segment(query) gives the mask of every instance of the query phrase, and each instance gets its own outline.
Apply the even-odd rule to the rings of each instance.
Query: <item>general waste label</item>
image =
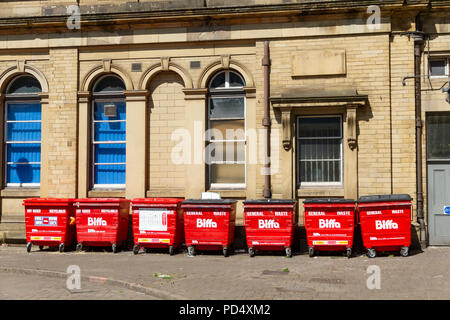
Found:
[[[449,215],[450,215],[450,206],[445,206],[443,212],[444,210],[444,214]]]

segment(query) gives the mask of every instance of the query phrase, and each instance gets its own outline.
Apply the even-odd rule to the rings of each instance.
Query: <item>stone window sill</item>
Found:
[[[40,188],[6,188],[2,190],[1,191],[0,195],[3,197],[20,198],[29,198],[36,197],[36,198],[40,197]]]
[[[332,197],[343,198],[345,193],[344,192],[344,188],[342,187],[334,187],[336,188],[329,187],[325,188],[323,187],[310,187],[306,188],[301,188],[297,190],[297,196],[300,198],[304,198],[325,197]]]

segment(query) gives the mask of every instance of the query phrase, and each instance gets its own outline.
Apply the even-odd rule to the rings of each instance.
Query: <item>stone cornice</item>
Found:
[[[360,106],[364,106],[368,104],[368,95],[353,95],[351,96],[338,96],[316,97],[273,97],[270,99],[272,104],[275,108],[284,106],[288,105],[291,107],[308,107],[312,105],[316,107],[323,106],[330,106],[330,104],[335,106],[340,105],[344,106],[351,105]]]
[[[366,0],[352,1],[346,0],[317,2],[281,3],[281,1],[273,1],[274,4],[256,5],[250,0],[243,0],[241,6],[220,6],[220,1],[206,1],[208,7],[204,7],[204,1],[189,1],[189,6],[175,6],[169,2],[166,6],[155,7],[156,3],[151,2],[133,3],[127,6],[110,4],[92,6],[80,5],[82,31],[102,29],[102,26],[111,26],[118,29],[123,25],[129,29],[134,23],[138,26],[145,26],[146,24],[161,25],[173,23],[173,26],[181,26],[185,23],[199,22],[206,23],[213,23],[213,19],[243,19],[265,17],[278,17],[297,15],[312,15],[317,14],[355,12],[365,13],[368,5],[380,5],[383,10],[408,10],[429,9],[429,0],[409,0],[405,6],[403,0],[388,0],[382,1]],[[37,16],[6,18],[0,18],[0,29],[14,29],[16,33],[19,29],[50,28],[56,30],[60,29],[68,32],[66,6],[42,6],[43,15]]]

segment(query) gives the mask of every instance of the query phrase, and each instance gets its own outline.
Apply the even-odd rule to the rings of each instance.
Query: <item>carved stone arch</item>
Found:
[[[236,71],[244,78],[245,82],[245,87],[253,88],[255,86],[252,74],[244,65],[237,61],[232,59],[228,60],[223,58],[216,61],[207,66],[203,71],[199,79],[197,86],[199,88],[207,88],[210,80],[213,75],[217,72],[221,70],[232,70]]]
[[[102,75],[110,74],[114,74],[120,77],[124,83],[127,91],[131,91],[135,89],[132,81],[128,74],[120,68],[114,65],[110,64],[105,64],[96,66],[87,73],[82,82],[81,86],[82,92],[90,92],[96,80]]]
[[[166,71],[170,71],[174,72],[179,75],[182,79],[184,83],[185,89],[193,89],[193,82],[188,72],[182,67],[177,64],[172,62],[164,63],[164,59],[162,59],[162,62],[154,65],[149,68],[142,76],[140,80],[139,85],[140,90],[146,90],[147,86],[151,81],[158,73]]]
[[[18,75],[29,74],[36,78],[39,82],[41,86],[41,90],[42,94],[48,93],[49,89],[48,82],[46,78],[41,71],[36,68],[26,64],[22,63],[18,63],[17,66],[11,67],[4,71],[0,76],[0,94],[5,93],[6,88],[9,83],[11,79]]]

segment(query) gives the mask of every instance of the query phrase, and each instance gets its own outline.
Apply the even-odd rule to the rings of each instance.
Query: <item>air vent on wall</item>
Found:
[[[190,64],[190,68],[193,69],[199,69],[201,65],[200,62],[201,61],[191,61]]]
[[[132,63],[132,72],[141,72],[142,70],[142,64],[140,63]]]
[[[115,105],[105,105],[104,108],[104,116],[110,118],[115,118],[117,115],[117,109]]]

